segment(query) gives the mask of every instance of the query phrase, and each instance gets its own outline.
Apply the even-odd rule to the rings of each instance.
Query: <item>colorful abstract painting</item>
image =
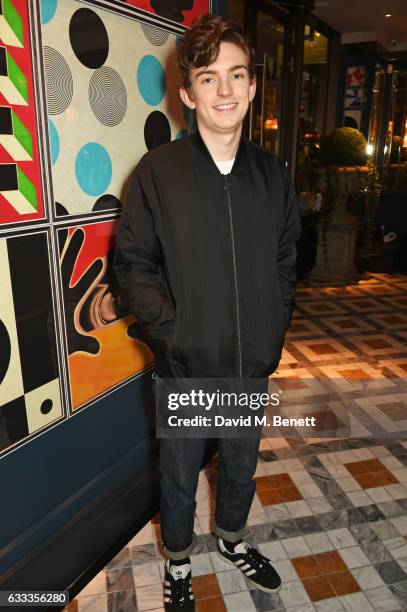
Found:
[[[127,4],[134,6],[153,13],[161,17],[167,18],[186,26],[188,26],[199,16],[209,12],[210,8],[210,4],[208,0],[126,0],[122,0]]]
[[[67,347],[72,409],[74,410],[142,370],[152,362],[152,356],[145,344],[131,337],[131,325],[135,318],[131,315],[120,318],[114,302],[118,287],[111,267],[117,221],[106,221],[93,223],[67,229],[58,229],[62,291],[64,300]]]
[[[35,93],[33,79],[32,44],[30,32],[28,5],[27,0],[0,0],[0,228],[7,224],[30,221],[43,218],[44,212],[39,155]]]
[[[63,417],[61,400],[54,314],[49,262],[49,246],[47,233],[43,231],[37,233],[0,239],[0,440],[0,450],[4,450],[28,437]]]
[[[143,154],[152,147],[183,135],[188,126],[188,119],[179,100],[176,67],[176,36],[164,30],[147,25],[127,16],[119,15],[73,0],[57,0],[42,4],[42,34],[53,186],[57,217],[115,211],[121,206],[125,186],[131,172]]]

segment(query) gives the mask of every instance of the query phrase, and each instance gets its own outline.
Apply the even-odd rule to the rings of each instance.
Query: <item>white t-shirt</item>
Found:
[[[222,174],[228,174],[231,172],[235,159],[231,159],[233,160],[223,161],[218,161],[214,160],[219,170]]]

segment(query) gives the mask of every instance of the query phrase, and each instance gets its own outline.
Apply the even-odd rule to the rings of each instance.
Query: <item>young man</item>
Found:
[[[301,229],[296,197],[286,171],[274,154],[247,140],[242,134],[242,123],[256,89],[252,51],[240,26],[206,14],[185,33],[179,49],[179,65],[182,82],[180,96],[185,105],[196,111],[198,130],[195,134],[156,148],[145,155],[135,169],[117,239],[115,267],[121,285],[138,320],[141,336],[155,353],[157,374],[162,377],[217,378],[267,378],[277,367],[294,305],[296,244]],[[204,439],[161,439],[161,533],[167,557],[164,590],[165,610],[195,610],[192,593],[190,553],[194,545],[194,518],[196,489],[204,451]],[[260,589],[267,592],[277,591],[282,583],[270,561],[241,539],[255,491],[254,474],[257,462],[259,437],[248,439],[220,439],[218,443],[219,457],[219,477],[215,517],[218,553]]]

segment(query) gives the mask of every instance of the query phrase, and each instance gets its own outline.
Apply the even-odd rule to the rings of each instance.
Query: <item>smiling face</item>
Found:
[[[181,98],[185,105],[196,110],[197,119],[199,130],[207,134],[232,134],[240,130],[250,102],[254,97],[256,89],[255,79],[250,80],[248,69],[248,60],[243,50],[234,43],[222,42],[220,46],[220,52],[215,62],[206,67],[190,69],[190,88],[186,89],[182,87],[180,91]]]

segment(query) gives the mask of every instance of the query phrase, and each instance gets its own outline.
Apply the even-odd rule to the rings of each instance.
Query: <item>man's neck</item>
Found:
[[[229,161],[235,158],[237,153],[242,131],[242,126],[234,133],[220,134],[207,131],[204,126],[198,126],[199,132],[210,154],[215,161]]]

